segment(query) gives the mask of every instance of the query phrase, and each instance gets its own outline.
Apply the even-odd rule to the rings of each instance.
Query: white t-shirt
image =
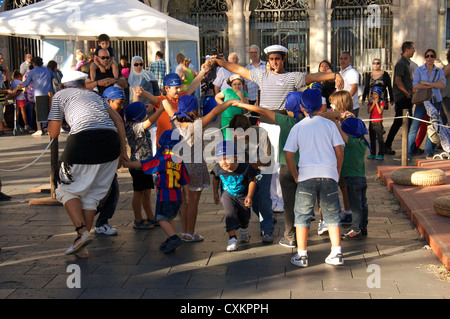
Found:
[[[233,75],[233,73],[222,67],[217,71],[217,73],[216,78],[212,84],[218,87],[219,87],[220,91],[221,91],[227,88],[231,88],[232,87],[227,84],[228,79]]]
[[[337,168],[337,160],[334,147],[345,144],[335,123],[320,116],[314,116],[313,118],[307,117],[295,125],[291,130],[283,150],[294,153],[299,151],[300,155],[299,162],[299,171],[298,180],[299,182],[314,178],[330,178],[338,182],[339,176]]]
[[[340,73],[344,80],[344,85],[345,83],[343,90],[350,92],[352,88],[352,84],[357,84],[359,87],[359,73],[350,65],[345,69],[340,71]],[[353,109],[357,109],[360,108],[358,90],[357,90],[355,94],[354,96],[353,94]]]

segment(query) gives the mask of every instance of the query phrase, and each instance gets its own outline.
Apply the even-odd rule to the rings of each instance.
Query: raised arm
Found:
[[[326,81],[335,80],[336,86],[338,90],[342,90],[344,86],[344,81],[342,77],[339,73],[319,72],[320,73],[307,74],[305,79],[306,83],[306,85],[308,85],[315,82],[322,82]]]
[[[275,117],[276,113],[268,109],[262,108],[258,106],[254,105],[247,104],[242,102],[243,101],[235,100],[233,104],[233,106],[243,108],[251,112],[255,112],[260,114],[268,118],[272,121],[275,122]]]
[[[230,100],[226,102],[220,105],[219,105],[213,109],[206,115],[201,118],[202,120],[202,124],[204,128],[217,116],[224,112],[228,107],[232,105],[235,100]]]
[[[150,116],[145,122],[144,120],[143,128],[146,129],[147,129],[157,121],[160,116],[165,110],[165,109],[161,107],[157,109],[155,113]]]
[[[238,74],[245,78],[246,79],[251,80],[250,75],[250,70],[244,67],[243,67],[236,63],[233,63],[219,59],[211,59],[206,62],[211,66],[215,64],[213,63],[217,63],[220,67],[223,67],[234,74]]]

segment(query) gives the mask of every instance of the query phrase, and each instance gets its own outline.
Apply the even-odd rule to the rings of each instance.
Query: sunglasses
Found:
[[[135,63],[134,66],[136,67],[145,65],[142,63]]]
[[[381,65],[381,62],[373,62],[373,65]]]
[[[429,58],[435,58],[435,55],[427,55],[424,57]]]
[[[103,60],[108,59],[110,59],[110,57],[108,56],[99,56],[99,58]]]

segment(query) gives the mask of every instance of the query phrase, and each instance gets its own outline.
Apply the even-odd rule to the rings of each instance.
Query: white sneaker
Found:
[[[320,221],[319,223],[318,230],[318,235],[322,235],[326,232],[328,232],[328,229],[324,221]]]
[[[249,231],[248,233],[248,228],[240,228],[240,232],[239,237],[241,242],[249,242],[250,238]]]
[[[118,233],[117,229],[114,228],[108,224],[105,224],[99,227],[95,227],[95,233],[98,234],[112,235],[116,235]]]
[[[308,257],[307,255],[301,256],[297,253],[290,260],[292,264],[301,268],[305,268],[308,267]]]
[[[234,236],[233,238],[229,239],[227,246],[226,251],[230,251],[229,252],[238,250],[238,244],[237,246],[238,242],[237,240]]]
[[[339,266],[344,264],[343,254],[342,253],[336,254],[330,253],[330,255],[326,258],[325,262],[328,264],[332,265]]]
[[[41,130],[37,130],[36,132],[31,135],[33,136],[42,136],[42,131]]]

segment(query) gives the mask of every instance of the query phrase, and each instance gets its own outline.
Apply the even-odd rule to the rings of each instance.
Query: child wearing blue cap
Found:
[[[136,161],[130,161],[123,164],[125,167],[142,169],[144,173],[149,175],[156,174],[155,182],[158,190],[156,206],[156,220],[167,235],[167,239],[160,245],[160,250],[166,253],[172,252],[184,242],[176,233],[174,219],[179,212],[183,201],[188,201],[189,195],[189,191],[187,185],[190,181],[188,173],[184,164],[179,155],[172,150],[182,139],[178,133],[172,130],[166,130],[161,136],[158,142],[161,147],[155,156],[146,160]]]
[[[178,102],[178,109],[174,111],[174,108],[169,100],[162,100],[162,107],[172,123],[172,128],[177,130],[183,138],[183,145],[187,151],[183,155],[183,159],[190,177],[189,188],[189,205],[185,204],[181,207],[182,239],[186,242],[200,242],[205,239],[194,231],[198,212],[198,206],[201,194],[204,188],[210,187],[210,177],[206,163],[203,157],[204,143],[203,134],[209,123],[217,116],[227,109],[235,100],[230,100],[216,107],[209,113],[201,118],[198,114],[199,104],[197,98],[192,95],[183,95]]]
[[[141,102],[135,102],[128,105],[125,110],[125,115],[126,123],[125,128],[128,144],[131,150],[130,160],[135,161],[139,161],[146,160],[152,157],[152,144],[148,128],[155,123],[164,110],[163,108],[159,109],[151,116],[147,118],[147,107]],[[132,206],[134,214],[134,229],[143,229],[147,230],[153,228],[154,220],[154,215],[151,203],[151,191],[154,187],[153,179],[151,175],[147,175],[139,168],[130,168],[129,171],[133,181],[133,193]],[[142,215],[142,207],[144,210],[147,218],[145,220]]]
[[[368,147],[368,143],[364,136],[368,134],[368,132],[364,122],[356,118],[347,118],[341,125],[336,124],[346,145],[344,152],[344,160],[341,172],[341,177],[345,179],[345,183],[347,187],[347,191],[350,208],[353,213],[351,229],[344,234],[342,238],[356,239],[360,239],[364,236],[367,236],[368,212],[367,197],[366,199],[367,184],[365,168],[365,154]]]
[[[284,205],[284,215],[285,229],[284,236],[279,243],[282,247],[293,248],[297,247],[296,238],[296,231],[294,225],[294,210],[295,196],[297,185],[287,165],[285,157],[286,152],[283,149],[290,132],[293,127],[305,117],[301,110],[301,104],[302,92],[295,91],[288,94],[285,107],[288,115],[277,113],[271,110],[254,105],[247,104],[237,101],[232,105],[243,108],[249,111],[258,113],[266,117],[275,123],[280,129],[278,156],[278,160],[280,164],[280,182]],[[340,118],[341,114],[339,111],[321,113],[320,116],[334,120]],[[298,150],[295,154],[295,164],[298,165],[299,155]]]
[[[216,154],[218,162],[214,167],[211,172],[213,176],[213,186],[214,200],[216,205],[222,202],[225,212],[226,231],[228,232],[229,238],[227,245],[226,251],[234,251],[238,249],[237,230],[240,229],[240,242],[248,242],[249,239],[248,226],[251,214],[252,198],[256,188],[256,172],[250,164],[246,163],[238,163],[236,150],[232,141],[223,141],[216,146]],[[221,193],[219,196],[219,188]]]
[[[380,161],[384,160],[385,148],[384,138],[383,136],[384,132],[383,121],[383,112],[386,106],[386,102],[381,99],[383,93],[383,89],[378,86],[373,86],[371,93],[372,99],[368,105],[368,113],[370,114],[369,135],[370,139],[371,153],[367,158],[371,160],[375,159]],[[377,146],[377,139],[379,148],[378,155],[376,154]]]
[[[308,267],[307,245],[308,233],[317,199],[318,199],[324,220],[327,225],[331,244],[331,252],[324,262],[333,265],[344,265],[341,243],[339,218],[340,214],[340,202],[338,188],[339,175],[343,161],[344,153],[343,148],[344,142],[334,122],[317,115],[326,111],[326,106],[322,105],[322,96],[320,90],[307,89],[302,93],[301,108],[306,117],[292,128],[285,145],[286,161],[293,178],[297,184],[294,210],[295,218],[294,224],[297,236],[297,253],[291,259],[291,263],[299,267]],[[295,154],[298,150],[300,154],[298,169],[295,160]]]

